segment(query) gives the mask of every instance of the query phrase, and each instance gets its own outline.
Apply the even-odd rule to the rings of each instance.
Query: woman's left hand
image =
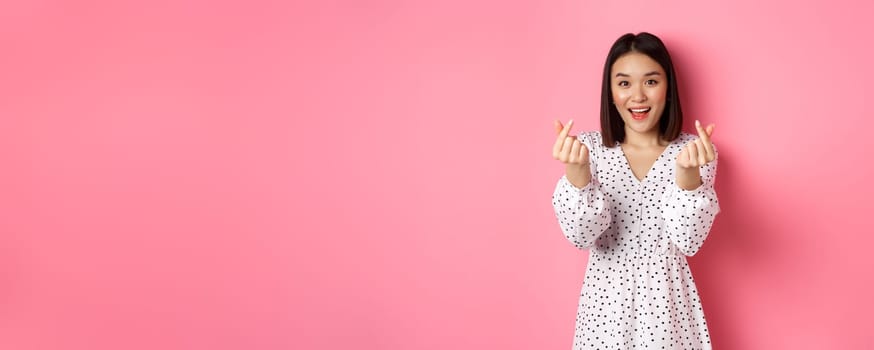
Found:
[[[699,138],[686,144],[678,156],[676,161],[678,168],[684,169],[695,168],[705,165],[713,161],[716,157],[711,138],[715,125],[711,124],[704,128],[697,119],[695,123]]]

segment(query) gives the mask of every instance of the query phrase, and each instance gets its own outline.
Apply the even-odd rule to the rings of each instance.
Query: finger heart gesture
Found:
[[[685,145],[676,160],[678,168],[693,168],[703,166],[713,161],[716,157],[713,144],[711,138],[715,125],[711,124],[705,128],[696,120],[695,124],[697,131],[699,137]]]
[[[567,164],[573,164],[581,166],[589,165],[588,149],[576,136],[568,135],[573,124],[573,120],[569,121],[568,124],[563,126],[561,122],[556,120],[554,123],[557,135],[553,149],[553,158]]]

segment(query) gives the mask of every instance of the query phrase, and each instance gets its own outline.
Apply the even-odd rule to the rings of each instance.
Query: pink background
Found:
[[[588,252],[575,250],[562,236],[550,204],[551,191],[564,168],[550,157],[553,118],[577,120],[577,131],[596,128],[601,68],[611,42],[625,32],[651,31],[666,40],[678,67],[689,131],[694,118],[718,124],[714,136],[722,154],[717,187],[723,209],[705,246],[691,261],[717,349],[860,349],[873,344],[871,177],[873,63],[871,1],[745,1],[713,5],[695,1],[344,1],[274,2],[230,1],[44,1],[5,2],[0,9],[0,165],[0,349],[567,349],[571,346],[577,302]]]

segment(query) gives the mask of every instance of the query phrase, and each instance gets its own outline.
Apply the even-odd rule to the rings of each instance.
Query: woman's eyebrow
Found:
[[[661,75],[661,73],[657,71],[652,71],[645,74],[644,75],[644,76],[648,76]],[[619,73],[616,74],[615,77],[631,77],[628,74],[619,72]]]

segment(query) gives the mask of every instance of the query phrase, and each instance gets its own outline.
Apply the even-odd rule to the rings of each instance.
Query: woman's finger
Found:
[[[686,153],[687,153],[686,147],[684,145],[681,150],[677,157],[676,161],[678,166],[685,168],[686,166],[685,161],[688,157]]]
[[[569,162],[572,163],[579,163],[580,159],[580,152],[581,144],[578,139],[574,139],[569,156]]]
[[[580,150],[580,160],[581,164],[585,164],[589,163],[589,159],[588,148],[584,143],[580,142],[581,145]]]
[[[716,158],[715,144],[712,141],[712,136],[715,126],[715,124],[710,124],[709,126],[704,129],[707,131],[708,137],[710,137],[711,142],[709,144],[709,148],[708,157],[709,161],[714,161]]]
[[[699,138],[700,139],[706,143],[710,143],[710,135],[701,124],[699,120],[695,120],[695,125]]]
[[[573,120],[570,120],[567,125],[565,125],[559,133],[559,136],[565,137],[568,136],[574,122]]]
[[[569,137],[565,137],[562,146],[560,153],[560,160],[566,164],[569,160],[571,149],[573,145],[573,138]]]
[[[555,142],[553,148],[553,156],[555,159],[559,159],[560,155],[563,145],[573,123],[573,120],[570,120],[567,125],[565,125],[559,130],[558,129],[558,134]],[[557,121],[560,127],[561,123]]]
[[[698,158],[698,166],[702,166],[708,163],[707,156],[708,158],[708,153],[703,140],[699,139],[698,138],[695,142],[697,148]]]
[[[691,142],[687,145],[688,149],[688,153],[689,157],[688,156],[689,165],[694,167],[697,163],[698,159],[697,148],[694,143],[695,142]]]
[[[711,137],[715,127],[714,123],[706,127],[706,128],[702,126],[698,120],[696,120],[695,125],[705,150],[704,154],[709,161],[715,158],[715,153],[714,149],[712,145],[712,141]]]

